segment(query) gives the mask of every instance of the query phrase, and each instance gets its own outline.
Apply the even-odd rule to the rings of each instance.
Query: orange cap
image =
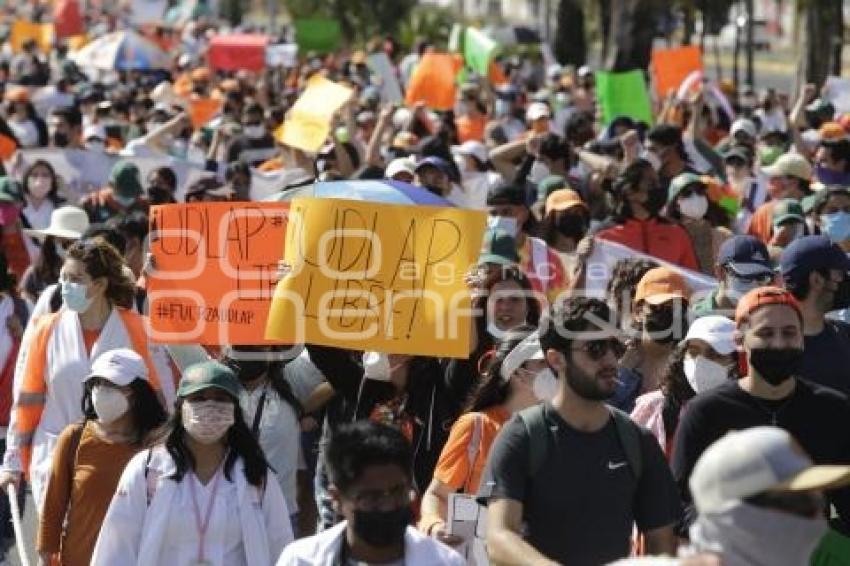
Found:
[[[193,81],[208,81],[210,77],[210,73],[208,69],[204,67],[200,67],[193,70],[190,76]]]
[[[28,90],[24,87],[13,87],[7,91],[5,97],[7,101],[18,103],[25,103],[30,101]]]
[[[637,284],[634,302],[646,301],[650,304],[658,305],[674,299],[680,299],[689,300],[690,290],[683,276],[667,267],[658,267],[648,271]]]
[[[847,133],[839,122],[827,122],[822,124],[819,130],[819,133],[822,141],[838,141],[847,138]]]
[[[749,316],[755,309],[768,305],[786,305],[794,309],[802,319],[802,313],[799,303],[790,291],[774,286],[758,287],[750,291],[740,298],[736,307],[735,318],[736,323],[739,327],[741,322]]]
[[[545,215],[552,211],[563,211],[578,206],[587,209],[587,206],[578,193],[571,189],[559,189],[551,193],[547,198],[545,204]]]

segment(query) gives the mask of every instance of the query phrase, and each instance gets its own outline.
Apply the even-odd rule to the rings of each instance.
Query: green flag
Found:
[[[850,539],[840,534],[833,530],[829,530],[822,540],[812,556],[811,563],[812,566],[850,566]]]
[[[626,116],[652,124],[652,115],[650,99],[643,74],[639,69],[621,73],[596,72],[596,86],[597,96],[603,112],[603,121],[606,125],[619,116]]]
[[[488,76],[489,64],[498,47],[497,43],[477,29],[469,27],[465,31],[463,45],[464,58],[467,66],[484,77]]]
[[[341,37],[341,32],[339,22],[335,20],[329,19],[311,18],[313,19],[295,19],[294,24],[296,35],[296,43],[299,48],[299,52],[304,53],[311,51],[316,51],[322,53],[332,52],[338,49]]]

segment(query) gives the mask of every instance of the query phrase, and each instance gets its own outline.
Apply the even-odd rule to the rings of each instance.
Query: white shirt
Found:
[[[50,217],[55,207],[52,201],[44,199],[39,208],[35,208],[29,201],[22,211],[32,229],[44,229],[48,227],[50,223]],[[24,241],[31,262],[35,262],[40,253],[41,248],[35,244],[35,240],[29,236],[25,236]]]
[[[259,426],[259,442],[270,465],[275,471],[289,510],[293,514],[297,512],[296,483],[300,449],[300,425],[295,411],[289,403],[282,399],[276,390],[270,386],[261,385],[250,391],[244,389],[240,395],[240,403],[247,426],[252,429],[261,396],[266,391],[263,409]]]
[[[30,148],[38,145],[38,132],[33,121],[28,119],[21,121],[9,120],[7,123],[21,145],[23,148]]]
[[[199,531],[195,519],[190,482],[194,485],[201,522],[205,517],[216,478],[211,479],[206,485],[202,485],[193,473],[187,473],[183,480],[178,484],[172,506],[174,512],[169,515],[165,538],[161,550],[160,557],[162,564],[193,565],[198,559]],[[204,550],[204,559],[212,566],[247,566],[243,544],[240,523],[232,519],[238,516],[238,498],[235,484],[227,480],[222,474],[218,479],[218,488],[205,537]]]

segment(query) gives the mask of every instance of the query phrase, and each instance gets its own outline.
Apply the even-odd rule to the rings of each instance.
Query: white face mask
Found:
[[[373,351],[366,351],[363,355],[364,378],[374,380],[388,382],[390,379],[390,363],[387,354]]]
[[[213,444],[221,440],[235,421],[234,412],[235,408],[232,402],[208,400],[210,401],[184,401],[181,409],[182,425],[191,438],[202,444]]]
[[[694,358],[689,355],[685,355],[683,362],[683,371],[692,389],[698,394],[716,388],[729,380],[729,372],[727,367],[701,356]]]
[[[257,139],[261,138],[265,135],[266,131],[264,125],[252,125],[244,127],[243,131],[246,137],[250,139]]]
[[[91,140],[85,142],[85,148],[90,151],[99,152],[105,152],[105,142],[98,140]]]
[[[513,237],[516,237],[518,230],[518,224],[516,218],[508,216],[488,216],[487,221],[488,228],[495,230],[503,230]]]
[[[52,187],[51,179],[48,177],[30,177],[28,184],[28,191],[34,198],[40,200],[46,197],[50,191]]]
[[[708,201],[706,196],[694,194],[689,197],[679,200],[678,203],[679,209],[683,216],[696,220],[702,219],[705,215],[708,209]]]
[[[99,420],[102,424],[108,424],[114,422],[125,414],[129,408],[129,402],[125,395],[120,391],[114,388],[101,385],[97,385],[92,390],[92,403]]]
[[[538,184],[547,177],[551,175],[550,168],[546,164],[539,160],[535,160],[528,175],[528,181],[533,184],[537,185]]]
[[[532,386],[533,392],[536,398],[541,401],[551,401],[557,393],[559,387],[557,379],[550,368],[545,368],[535,375]]]

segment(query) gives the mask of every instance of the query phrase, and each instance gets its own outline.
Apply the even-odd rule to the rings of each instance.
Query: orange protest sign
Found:
[[[219,111],[222,106],[222,101],[210,98],[191,100],[189,104],[189,112],[191,121],[193,128],[199,128],[206,124]]]
[[[696,46],[685,46],[671,49],[653,49],[651,63],[656,93],[661,97],[665,97],[671,90],[676,91],[684,79],[693,71],[703,69],[701,49]]]
[[[17,149],[17,145],[15,141],[10,137],[6,135],[0,134],[0,160],[4,161],[10,159]]]
[[[9,39],[13,51],[17,53],[21,51],[25,42],[29,40],[35,40],[39,48],[42,52],[47,53],[51,51],[53,40],[53,24],[41,24],[18,20],[12,26]]]
[[[276,272],[284,245],[289,209],[288,203],[262,203],[256,202],[234,203],[221,202],[165,205],[152,207],[150,218],[150,251],[153,255],[154,271],[149,277],[148,297],[150,309],[150,332],[154,341],[172,344],[259,344],[270,343],[264,337],[268,314],[277,279]]]
[[[427,107],[437,110],[448,110],[454,108],[456,87],[455,79],[462,66],[459,55],[446,53],[426,53],[416,67],[410,80],[405,100],[406,104],[411,106],[423,101]]]

